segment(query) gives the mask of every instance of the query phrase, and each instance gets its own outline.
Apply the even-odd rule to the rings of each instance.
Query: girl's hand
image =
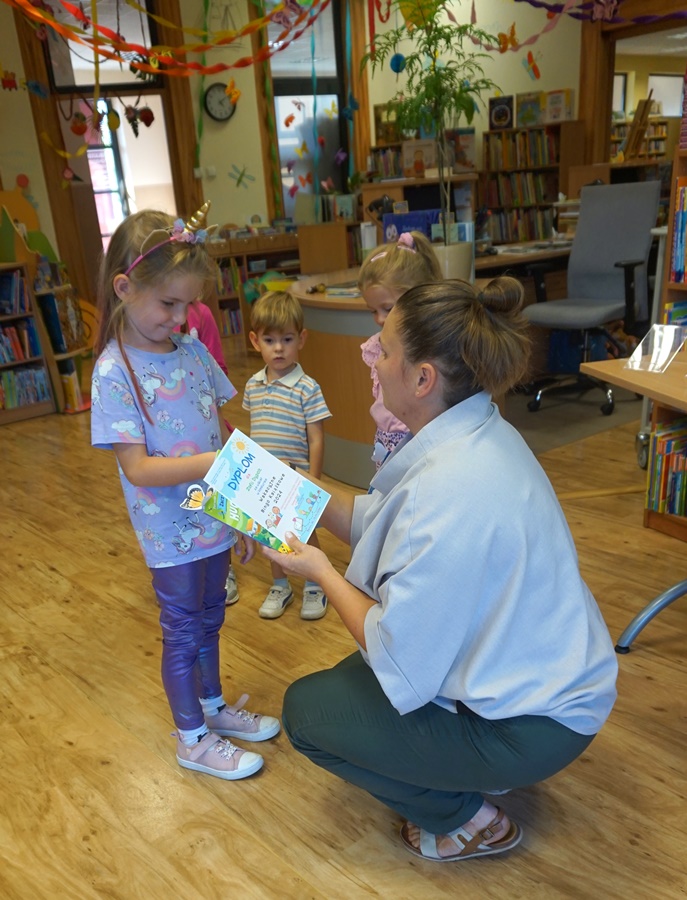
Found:
[[[265,546],[261,547],[263,554],[271,561],[290,574],[302,576],[309,580],[320,584],[324,575],[333,569],[326,555],[319,549],[302,542],[292,532],[286,532],[287,545],[292,549],[291,553],[280,553]]]
[[[252,538],[242,533],[238,533],[238,540],[234,547],[234,551],[240,563],[244,565],[252,559],[255,553],[256,543]]]

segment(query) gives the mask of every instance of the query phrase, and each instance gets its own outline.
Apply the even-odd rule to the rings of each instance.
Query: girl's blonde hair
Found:
[[[359,272],[358,287],[363,294],[369,287],[378,286],[400,293],[420,284],[439,281],[443,278],[438,260],[430,242],[420,231],[404,232],[397,242],[380,245],[364,261]]]
[[[159,284],[174,276],[193,276],[199,278],[206,289],[215,277],[215,265],[208,255],[203,244],[175,240],[161,244],[135,263],[143,245],[152,232],[162,230],[171,232],[175,218],[165,213],[154,210],[144,210],[128,216],[117,228],[101,261],[98,279],[97,305],[98,311],[98,329],[94,346],[96,359],[111,339],[116,341],[132,379],[140,406],[147,419],[151,420],[142,399],[139,386],[124,348],[123,337],[126,321],[124,304],[115,292],[113,283],[115,276],[126,273],[135,289],[144,290]]]
[[[300,335],[304,326],[303,312],[299,301],[288,292],[272,291],[264,294],[252,303],[250,321],[252,331],[256,333],[273,331],[283,333],[292,328]]]
[[[453,280],[437,284],[427,284],[411,289],[400,298],[395,306],[398,330],[404,349],[406,361],[412,364],[425,360],[434,362],[444,378],[444,399],[449,408],[481,390],[498,396],[521,381],[527,374],[530,346],[527,321],[522,313],[524,290],[520,282],[510,276],[492,279],[481,291],[467,281]]]

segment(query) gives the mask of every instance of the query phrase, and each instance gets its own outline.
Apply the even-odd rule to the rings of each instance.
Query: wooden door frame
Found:
[[[72,191],[61,186],[65,161],[55,150],[65,150],[57,104],[65,95],[52,93],[47,101],[28,92],[42,165],[57,244],[56,253],[67,266],[72,283],[81,297],[93,300],[93,287],[79,235],[78,218],[79,214]],[[174,138],[167,141],[177,213],[188,217],[201,206],[204,200],[202,182],[193,175],[196,141],[196,131],[188,78],[167,77],[155,92],[161,94],[167,135]],[[43,47],[25,16],[15,8],[14,18],[26,81],[33,80],[42,84],[51,84]],[[176,27],[157,25],[158,43],[173,47],[180,42],[182,20],[178,0],[156,0],[155,12]],[[41,138],[44,133],[50,143]]]
[[[585,124],[585,163],[608,162],[610,154],[610,137],[616,40],[675,28],[676,24],[685,23],[685,19],[679,16],[685,12],[684,0],[652,0],[651,14],[666,17],[662,21],[644,25],[633,24],[632,19],[647,14],[647,0],[625,0],[619,5],[618,12],[629,24],[612,25],[600,22],[593,23],[589,21],[582,23],[578,116]]]

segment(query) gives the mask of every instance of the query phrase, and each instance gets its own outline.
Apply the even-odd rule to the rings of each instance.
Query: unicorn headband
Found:
[[[403,232],[399,237],[396,246],[399,249],[407,250],[414,253],[416,252],[415,241],[410,232]],[[373,262],[387,255],[388,251],[384,250],[372,257],[371,262]]]
[[[141,253],[124,272],[126,276],[145,258],[160,247],[172,242],[176,242],[196,244],[205,242],[209,236],[217,230],[218,226],[213,225],[206,228],[202,227],[206,220],[210,205],[210,201],[206,201],[186,224],[181,217],[175,221],[171,229],[156,229],[146,238],[141,247]]]

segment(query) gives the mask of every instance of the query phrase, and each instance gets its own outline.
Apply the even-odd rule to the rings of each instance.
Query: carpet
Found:
[[[505,404],[505,417],[521,434],[532,451],[537,455],[572,442],[591,436],[611,428],[636,421],[638,433],[643,417],[643,401],[634,394],[619,388],[614,388],[615,407],[612,415],[606,416],[599,411],[604,398],[601,391],[593,390],[578,398],[574,395],[551,397],[543,396],[540,409],[535,413],[528,411],[527,404],[531,398],[521,393],[514,393],[507,396]]]

